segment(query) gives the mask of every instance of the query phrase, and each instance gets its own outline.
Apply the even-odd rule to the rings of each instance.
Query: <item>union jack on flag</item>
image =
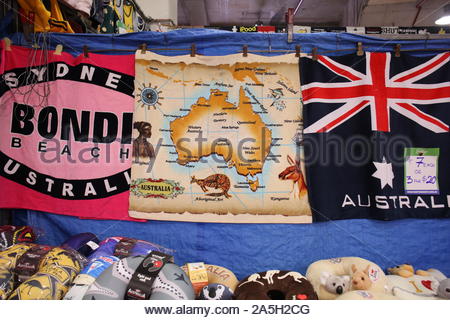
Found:
[[[334,82],[332,78],[330,82],[313,82],[302,85],[303,104],[318,102],[323,103],[344,104],[306,127],[303,133],[310,133],[329,132],[353,117],[366,108],[370,108],[371,127],[373,131],[391,132],[391,114],[392,110],[413,121],[417,124],[435,133],[442,133],[449,132],[449,125],[441,120],[423,111],[419,106],[450,102],[450,82],[422,83],[417,83],[442,68],[450,59],[450,53],[448,52],[437,55],[425,62],[394,75],[391,74],[391,53],[377,53],[365,52],[365,73],[356,70],[351,66],[344,65],[327,56],[318,56],[318,62],[337,76],[347,79],[348,81]]]

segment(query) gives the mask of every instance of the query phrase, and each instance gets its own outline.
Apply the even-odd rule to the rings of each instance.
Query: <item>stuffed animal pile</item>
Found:
[[[394,295],[400,299],[431,300],[450,299],[450,279],[446,277],[443,273],[436,269],[420,270],[415,271],[413,266],[409,264],[402,264],[388,269],[388,279],[390,283],[390,287]]]
[[[312,283],[318,295],[319,299],[325,300],[336,299],[396,299],[387,289],[387,279],[382,269],[376,264],[368,260],[356,257],[342,257],[325,260],[320,260],[310,265],[307,270],[306,276]]]
[[[196,262],[179,267],[174,263],[173,250],[147,241],[123,237],[110,237],[100,242],[93,233],[84,233],[71,236],[59,248],[31,243],[37,238],[31,227],[0,226],[0,300],[11,299],[120,300],[124,299],[155,300],[311,300],[331,300],[424,299],[432,300],[450,299],[450,279],[437,269],[417,270],[410,264],[403,264],[387,269],[387,274],[374,262],[358,257],[342,257],[316,261],[308,267],[305,276],[294,270],[269,270],[251,274],[239,281],[232,271],[221,266]],[[142,287],[137,279],[147,279]]]

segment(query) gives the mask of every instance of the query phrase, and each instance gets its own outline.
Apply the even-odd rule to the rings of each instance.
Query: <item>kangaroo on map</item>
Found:
[[[293,186],[291,192],[291,194],[294,190],[295,184],[298,184],[299,192],[299,197],[300,199],[301,195],[302,192],[306,193],[307,189],[305,181],[300,167],[300,162],[298,161],[294,161],[288,154],[287,158],[288,162],[291,165],[288,167],[279,174],[279,179],[284,180],[292,180],[293,182]],[[294,193],[294,197],[295,199],[295,195]]]
[[[232,196],[228,194],[230,187],[230,180],[226,175],[222,174],[213,174],[204,179],[196,179],[195,176],[191,176],[191,183],[197,183],[201,188],[203,192],[208,192],[208,189],[206,187],[217,189],[221,189],[223,191],[220,193],[206,193],[205,195],[217,197],[224,195],[227,198],[231,198]]]

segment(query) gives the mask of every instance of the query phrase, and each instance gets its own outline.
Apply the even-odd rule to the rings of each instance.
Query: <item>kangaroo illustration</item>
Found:
[[[280,277],[277,278],[279,279],[283,279],[289,277],[287,276],[292,276],[294,281],[302,283],[300,282],[302,282],[307,279],[302,275],[300,273],[291,271]]]
[[[307,190],[306,184],[300,167],[300,162],[298,161],[294,161],[288,154],[287,158],[288,162],[291,165],[288,167],[279,174],[279,179],[284,180],[293,180],[293,184],[292,191],[290,192],[294,191],[295,184],[297,183],[299,188],[299,193],[298,195],[300,199],[302,192],[306,192]],[[294,193],[294,197],[295,199],[295,195]]]
[[[278,274],[279,272],[280,274],[280,270],[268,270],[270,271],[266,271],[266,273],[264,277],[261,277],[266,280],[267,280],[268,285],[269,284],[273,284],[273,279],[274,275]]]
[[[223,191],[220,193],[209,193],[205,195],[218,197],[223,195],[227,198],[231,198],[232,196],[228,194],[230,187],[230,180],[226,175],[222,174],[213,174],[204,179],[197,179],[193,175],[191,178],[191,183],[196,183],[202,188],[203,192],[207,192],[208,190],[206,187],[217,189],[221,189]]]
[[[261,278],[262,277],[258,274],[257,273],[253,274],[249,276],[247,281],[241,283],[237,286],[239,287],[247,283],[254,282],[258,283],[262,285],[265,285],[261,282],[257,280]]]

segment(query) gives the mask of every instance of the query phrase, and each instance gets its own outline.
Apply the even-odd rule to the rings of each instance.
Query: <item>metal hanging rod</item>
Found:
[[[264,50],[260,49],[253,49],[255,50],[248,49],[248,46],[244,45],[243,49],[237,52],[238,53],[294,53],[311,54],[316,49],[317,54],[326,54],[331,53],[351,51],[355,51],[359,49],[367,49],[371,47],[365,46],[350,48],[332,50],[318,51],[318,49],[314,48],[309,52],[301,51],[300,52],[298,48],[294,49],[268,49]],[[90,50],[88,51],[94,53],[105,52],[133,52],[137,50],[142,50],[142,45],[135,50],[133,49],[106,49]],[[430,48],[408,49],[400,49],[401,52],[408,52],[431,51],[450,51],[450,47],[448,48]],[[187,52],[192,51],[192,47],[190,48],[154,48],[146,47],[145,50],[150,51],[183,51]],[[383,48],[391,49],[385,51],[392,51],[399,50],[397,45],[392,45],[392,48],[385,46]]]
[[[247,52],[250,53],[275,53],[279,52],[290,53],[296,53],[296,49],[279,49],[257,50],[252,50],[248,49]],[[90,53],[115,52],[134,52],[140,49],[139,47],[135,49],[99,49],[93,50],[89,49]],[[450,47],[448,48],[431,48],[409,49],[401,49],[401,52],[406,52],[429,51],[450,51]],[[191,51],[191,48],[147,48],[147,51],[183,51],[187,52]],[[352,51],[356,51],[356,48],[348,48],[344,49],[340,49],[321,51],[316,52],[319,54],[323,54],[339,52]],[[313,52],[311,51],[308,52],[302,51],[299,53],[306,54],[310,54]],[[243,53],[242,50],[235,53]],[[392,51],[395,49],[391,48],[391,50],[385,50],[388,51]],[[377,52],[376,50],[372,52]],[[362,47],[367,48],[368,47]]]
[[[257,49],[250,50],[247,45],[242,45],[242,50],[236,53],[243,53],[243,56],[247,56],[248,53],[296,53],[297,57],[301,54],[306,54],[315,56],[320,54],[320,55],[339,52],[349,52],[356,51],[358,55],[362,55],[363,49],[371,49],[370,52],[377,52],[372,46],[363,46],[361,41],[355,44],[355,48],[350,48],[331,50],[319,51],[317,47],[313,47],[310,52],[301,51],[301,46],[296,44],[295,49],[274,49],[270,48],[265,50]],[[93,53],[112,52],[134,52],[139,49],[143,54],[147,51],[180,51],[189,52],[194,57],[198,52],[195,44],[192,44],[190,48],[150,48],[144,43],[139,46],[135,49],[101,49],[91,50],[84,44],[82,52],[86,58],[89,52]],[[446,51],[450,51],[450,47],[440,48],[429,48],[407,49],[401,49],[401,44],[391,44],[389,45],[379,46],[379,48],[389,49],[383,51],[394,51],[397,57],[402,52]],[[6,46],[10,48],[11,43],[8,38],[4,38]],[[59,44],[60,48],[59,52],[62,51],[62,44]]]

